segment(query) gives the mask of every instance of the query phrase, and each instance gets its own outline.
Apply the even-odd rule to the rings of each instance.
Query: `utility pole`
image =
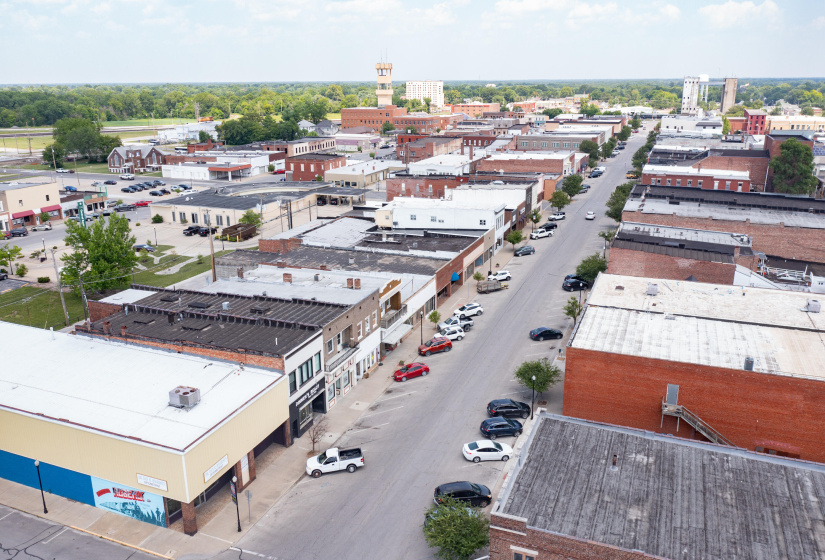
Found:
[[[89,320],[89,316],[87,299],[82,279],[82,274],[79,274],[78,277],[80,285],[84,314],[85,321],[88,322]]]
[[[31,135],[28,123],[28,119],[26,122],[27,128],[27,137],[29,148],[29,154],[32,155],[31,140]],[[32,118],[32,126],[34,123],[34,118]]]
[[[207,222],[207,226],[210,243],[210,256],[212,275],[212,282],[216,282],[215,256],[214,252],[213,241],[213,237],[211,227],[211,218],[209,212],[210,211],[206,211]]]
[[[65,322],[66,326],[69,326],[70,322],[69,317],[66,306],[64,296],[62,289],[62,282],[55,257],[54,249],[51,250],[52,253],[53,263],[57,280],[60,298],[64,314]]]

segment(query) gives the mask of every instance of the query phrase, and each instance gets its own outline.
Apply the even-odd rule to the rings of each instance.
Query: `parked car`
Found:
[[[603,172],[597,170],[593,170],[588,176],[588,178],[597,178],[604,174],[603,173]]]
[[[142,251],[140,250],[145,250],[148,252],[155,252],[155,248],[153,246],[146,244],[138,244],[133,246],[133,249],[137,252]]]
[[[524,246],[518,249],[514,252],[514,256],[518,256],[518,257],[532,254],[536,253],[534,247],[527,245],[529,246]]]
[[[162,195],[167,195],[171,194],[171,191],[165,188],[163,188],[159,190]]]
[[[188,191],[188,190],[192,190],[192,187],[189,185],[184,184],[180,184],[176,186],[183,190]]]
[[[516,417],[524,419],[530,417],[530,405],[523,402],[517,401],[510,399],[496,399],[488,403],[487,408],[488,415],[491,417]]]
[[[47,231],[52,229],[51,225],[47,223],[43,223],[32,227],[31,230],[34,231]]]
[[[25,227],[21,227],[19,228],[15,228],[10,230],[10,236],[13,237],[17,237],[28,236],[29,232],[28,231]]]
[[[513,436],[518,437],[522,432],[523,427],[521,423],[513,419],[500,417],[493,417],[484,420],[481,424],[480,429],[482,434],[488,439],[493,440],[501,436]]]
[[[454,326],[448,327],[438,332],[441,337],[446,337],[452,341],[455,340],[462,340],[465,335],[464,330],[459,327]]]
[[[69,185],[63,187],[66,192],[77,192],[77,188],[73,186],[67,186]]]
[[[500,270],[488,275],[488,280],[507,281],[511,280],[511,274],[506,270]]]
[[[619,151],[614,149],[611,153],[611,156],[609,157],[615,157],[619,155]]]
[[[134,203],[134,206],[139,207],[147,207],[152,202],[148,200],[141,200]]]
[[[0,281],[8,279],[8,275],[6,273],[0,272]]]
[[[200,229],[200,226],[196,225],[191,225],[189,226],[183,230],[183,234],[186,236],[191,236],[199,233]]]
[[[403,382],[414,377],[425,376],[429,373],[430,369],[426,364],[418,362],[412,362],[405,365],[395,371],[393,376],[395,381]]]
[[[121,192],[128,193],[132,193],[136,192],[136,189],[132,186],[128,186],[126,187],[120,188]]]
[[[635,179],[639,177],[639,173],[634,170],[633,170],[626,172],[626,178],[631,179]]]
[[[434,492],[434,503],[440,504],[443,497],[447,496],[457,500],[471,504],[474,507],[486,507],[492,502],[492,494],[489,488],[484,485],[465,481],[460,481],[439,485]]]
[[[133,180],[135,179],[135,175],[134,174],[126,173],[124,174],[122,174],[118,177],[122,180]]]
[[[330,448],[320,455],[309,458],[306,462],[306,473],[313,477],[317,478],[324,474],[344,470],[354,473],[358,467],[364,466],[364,458],[361,448],[346,449]]]
[[[285,169],[277,169],[272,173],[275,174],[285,174]]]
[[[587,211],[585,217],[586,220],[595,220],[595,213],[592,211]]]
[[[167,184],[163,181],[158,179],[155,179],[152,183],[152,185],[157,186],[164,186]]]
[[[117,181],[113,180],[110,179],[103,182],[104,185],[116,185],[117,183]]]
[[[497,291],[508,288],[508,284],[497,281],[481,281],[477,283],[477,293],[489,293]]]
[[[557,221],[564,220],[566,217],[566,213],[562,211],[558,211],[548,217],[548,220],[553,220]]]
[[[476,303],[469,303],[460,307],[454,311],[453,315],[458,316],[462,318],[483,314],[483,308],[480,304]]]
[[[481,461],[506,461],[512,456],[513,450],[508,444],[489,440],[480,440],[464,444],[462,451],[465,459],[477,463]]]
[[[620,144],[615,148],[618,150],[622,150],[626,149],[626,146],[624,144]]]
[[[579,193],[582,194],[588,192],[590,188],[590,185],[586,184],[582,184]]]
[[[115,211],[118,212],[123,212],[132,211],[136,209],[136,206],[133,204],[122,204],[120,205],[115,207]]]
[[[206,237],[211,233],[216,233],[217,231],[217,227],[201,226],[198,231],[198,235],[202,237]]]
[[[107,200],[105,204],[106,207],[112,207],[117,206],[117,201],[115,200]]]
[[[554,221],[548,221],[548,222],[541,226],[539,229],[549,230],[553,230],[557,228],[558,228],[558,224]]]
[[[113,214],[113,210],[111,209],[106,209],[101,212],[102,217],[103,216],[109,216]]]
[[[150,197],[151,196],[162,196],[161,192],[157,190],[153,190],[149,192]]]
[[[529,334],[531,339],[540,341],[552,339],[563,339],[563,334],[560,330],[553,329],[546,327],[538,327],[538,328],[531,330]]]
[[[589,287],[589,283],[583,279],[577,276],[573,275],[569,275],[565,279],[562,286],[564,290],[569,291],[579,291],[587,289]]]
[[[461,328],[468,333],[474,325],[474,320],[467,318],[463,318],[455,315],[437,324],[437,329],[442,330],[451,326],[456,326]]]
[[[540,228],[530,234],[530,239],[534,240],[547,237],[553,237],[553,230]]]
[[[451,341],[445,337],[436,337],[420,345],[418,351],[420,355],[429,356],[433,353],[444,352],[449,352],[452,347]]]

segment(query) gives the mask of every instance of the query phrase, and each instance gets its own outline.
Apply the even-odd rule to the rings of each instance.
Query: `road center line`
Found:
[[[412,391],[407,393],[399,395],[398,395],[377,401],[375,402],[383,402],[397,398],[413,394],[414,393],[418,391]]]
[[[376,412],[372,414],[362,416],[362,418],[366,418],[369,417],[388,412],[396,410],[404,407],[403,405],[395,408],[382,411]]]

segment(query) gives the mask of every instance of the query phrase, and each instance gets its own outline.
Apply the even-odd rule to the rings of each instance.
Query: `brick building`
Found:
[[[393,119],[393,123],[396,129],[406,129],[412,126],[417,133],[430,134],[436,134],[455,127],[464,118],[460,115],[431,115],[419,113],[398,116]]]
[[[366,107],[344,108],[341,111],[341,129],[347,129],[357,127],[366,127],[375,132],[381,132],[384,123],[388,122],[394,124],[396,118],[407,115],[407,109],[403,107],[398,107],[391,104],[381,108],[373,107]]]
[[[157,171],[166,162],[166,154],[161,151],[155,146],[143,145],[133,145],[129,146],[121,146],[114,148],[107,158],[110,173],[131,173],[151,171]]]
[[[737,265],[752,271],[758,271],[759,259],[752,249],[752,240],[747,236],[724,232],[694,230],[628,222],[621,223],[608,253],[608,274],[705,282],[730,285],[736,282]]]
[[[743,234],[753,239],[753,251],[764,253],[769,259],[776,258],[813,263],[825,263],[825,201],[803,197],[772,194],[649,186],[638,185],[633,189],[622,213],[622,221]]]
[[[687,166],[699,169],[713,169],[727,171],[747,171],[751,190],[758,191],[764,191],[771,157],[767,150],[713,148],[657,144],[650,153],[648,163],[652,165],[663,166]],[[692,186],[696,186],[695,179]]]
[[[565,176],[575,172],[575,154],[571,152],[561,153],[509,153],[492,155],[479,162],[477,171],[500,172],[538,172],[554,174]]]
[[[541,134],[521,134],[515,135],[515,149],[519,151],[573,151],[577,150],[582,142],[587,141],[592,141],[601,146],[605,142],[606,137],[604,132],[590,132],[578,133],[574,131],[569,131],[565,132],[560,131],[556,132]]]
[[[409,196],[438,199],[444,197],[446,189],[455,189],[458,185],[467,183],[470,179],[470,175],[451,175],[447,174],[441,175],[416,175],[401,172],[394,175],[385,181],[387,201],[391,201],[396,197],[405,197]]]
[[[453,104],[450,108],[452,113],[461,113],[473,118],[477,118],[482,117],[485,112],[500,112],[502,106],[498,103],[488,103],[475,102],[469,103]]]
[[[754,135],[761,135],[765,134],[767,125],[767,114],[765,111],[750,109],[745,109],[744,114],[745,122],[742,130],[743,134]]]
[[[724,444],[767,453],[825,462],[825,452],[820,435],[825,428],[825,379],[820,366],[825,357],[825,318],[810,293],[602,274],[597,278],[573,337],[567,345],[563,415]]]
[[[287,157],[285,161],[285,171],[292,174],[291,181],[314,181],[319,177],[323,178],[326,171],[339,168],[346,166],[346,157],[342,155],[319,153],[310,153],[306,154]]]
[[[746,171],[732,171],[721,169],[714,169],[700,163],[696,167],[644,165],[640,183],[645,185],[669,186],[742,192],[750,192],[751,188],[750,181],[750,174]]]
[[[431,137],[421,137],[415,140],[402,143],[402,137],[399,137],[396,147],[396,159],[407,163],[420,161],[432,157],[451,153],[462,149],[462,142],[461,138],[455,137],[445,137],[441,136]]]
[[[540,413],[490,514],[490,560],[651,560],[655,559],[718,560],[771,558],[813,560],[825,556],[824,499],[825,469],[822,465],[679,439],[633,429]]]

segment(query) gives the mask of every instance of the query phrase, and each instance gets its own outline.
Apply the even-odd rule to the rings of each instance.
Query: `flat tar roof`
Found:
[[[496,526],[496,512],[524,519],[528,527],[644,553],[653,557],[686,560],[752,560],[785,559],[813,560],[825,557],[825,469],[823,465],[698,442],[631,429],[542,413],[522,452],[521,462],[504,488],[499,509],[493,511],[492,526]],[[614,469],[612,463],[614,454],[618,458]]]
[[[283,380],[282,372],[246,366],[242,369],[237,364],[150,348],[44,330],[0,322],[0,338],[4,341],[3,366],[0,370],[0,408],[52,422],[95,431],[113,437],[125,438],[139,443],[182,451],[219,426],[222,422]],[[199,388],[202,401],[190,410],[168,406],[168,393],[180,385]],[[37,366],[32,366],[32,354],[37,354]]]

